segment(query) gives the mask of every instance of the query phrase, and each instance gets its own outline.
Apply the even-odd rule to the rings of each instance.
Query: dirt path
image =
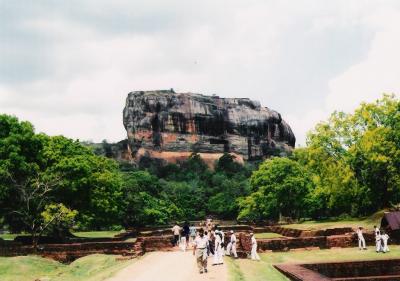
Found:
[[[226,265],[212,266],[212,258],[209,258],[208,263],[208,274],[199,274],[197,268],[194,257],[191,251],[183,252],[177,251],[175,252],[152,252],[140,258],[133,264],[125,268],[119,272],[113,277],[106,281],[189,281],[199,281],[210,280],[227,281],[228,277]]]

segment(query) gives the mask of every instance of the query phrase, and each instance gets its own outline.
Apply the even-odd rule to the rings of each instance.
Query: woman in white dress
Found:
[[[223,264],[222,249],[221,244],[222,242],[221,233],[216,231],[215,234],[215,247],[213,261],[213,265],[216,265]]]
[[[252,246],[251,251],[251,258],[252,260],[256,260],[259,261],[260,259],[260,258],[257,252],[257,242],[254,236],[254,233],[249,234],[251,235],[251,242]]]

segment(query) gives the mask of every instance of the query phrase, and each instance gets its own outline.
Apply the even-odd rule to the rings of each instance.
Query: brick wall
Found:
[[[93,242],[83,243],[61,244],[45,244],[39,245],[39,249],[35,252],[31,246],[23,245],[19,243],[12,242],[10,243],[6,243],[0,246],[0,256],[20,256],[34,254],[52,258],[61,262],[70,262],[81,257],[92,254],[109,254],[131,256],[141,255],[143,253],[136,246],[136,242]]]
[[[342,247],[352,247],[356,246],[356,237],[352,234],[347,234],[345,235],[322,236],[308,237],[287,237],[267,239],[257,239],[258,247],[258,251],[286,251],[292,249],[317,247],[321,248]],[[247,252],[251,252],[251,240],[250,236],[246,233],[239,233],[239,242],[238,249]]]
[[[400,259],[390,259],[386,260],[361,261],[347,262],[320,263],[312,264],[305,264],[301,266],[318,272],[322,274],[331,278],[359,277],[374,276],[399,275],[389,280],[400,280],[400,264]]]

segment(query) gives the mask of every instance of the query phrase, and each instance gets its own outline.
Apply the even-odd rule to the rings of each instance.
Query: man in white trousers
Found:
[[[374,226],[375,239],[376,245],[376,251],[377,253],[381,251],[381,237],[379,228],[376,226]]]
[[[236,247],[236,242],[237,240],[233,230],[230,231],[231,234],[230,239],[230,243],[229,243],[227,251],[229,255],[232,253],[234,257],[235,258],[239,257],[237,256]]]
[[[207,273],[207,251],[208,239],[204,234],[204,230],[200,228],[199,233],[199,234],[195,239],[193,243],[194,247],[193,248],[193,254],[196,258],[197,265],[199,270],[199,273],[202,274],[203,272]]]
[[[356,234],[357,232],[358,240],[359,250],[365,250],[367,249],[366,246],[365,240],[363,236],[362,227],[360,227],[358,228]]]
[[[180,245],[180,249],[184,252],[186,251],[187,243],[186,237],[187,236],[183,235],[181,237]]]
[[[382,242],[383,245],[381,245],[382,249],[383,252],[385,253],[390,251],[388,245],[388,243],[389,235],[383,231],[382,232],[381,238]]]
[[[257,252],[257,242],[255,238],[254,233],[250,233],[251,239],[251,246],[252,244],[251,253],[251,258],[252,260],[256,260],[259,261],[260,259],[260,258]]]
[[[215,238],[214,245],[215,249],[214,250],[213,265],[219,265],[223,264],[223,254],[222,256],[223,250],[221,246],[222,242],[222,235],[220,231],[216,230],[215,233]]]

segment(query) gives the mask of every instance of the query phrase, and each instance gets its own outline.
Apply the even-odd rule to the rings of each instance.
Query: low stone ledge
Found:
[[[137,242],[143,243],[142,244],[143,250],[144,252],[148,252],[162,250],[171,250],[173,247],[173,235],[167,235],[163,236],[138,237]]]
[[[400,275],[400,259],[389,259],[385,260],[356,261],[344,262],[315,263],[311,264],[303,264],[302,266],[311,270],[313,270],[331,278],[353,278],[360,277],[377,276],[396,275]]]
[[[297,281],[332,281],[332,279],[320,274],[319,273],[306,268],[300,265],[292,264],[278,264],[273,266],[283,274],[292,280]]]

